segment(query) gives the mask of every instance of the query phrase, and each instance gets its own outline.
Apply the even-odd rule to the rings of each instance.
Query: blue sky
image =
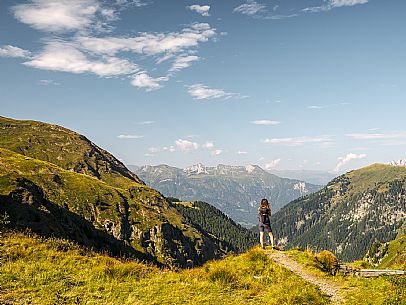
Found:
[[[406,17],[406,1],[390,0],[212,1],[57,0],[5,1],[0,6],[0,115],[20,119],[33,119],[63,125],[85,135],[100,146],[110,151],[127,164],[166,164],[182,167],[201,162],[207,165],[224,164],[257,164],[268,169],[306,169],[342,172],[376,162],[388,162],[406,157],[406,128],[404,119],[406,91]]]

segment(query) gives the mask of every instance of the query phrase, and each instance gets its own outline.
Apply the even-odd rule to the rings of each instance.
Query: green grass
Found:
[[[287,252],[293,259],[302,264],[310,271],[318,276],[332,280],[340,284],[346,292],[344,295],[346,301],[346,305],[406,305],[406,276],[382,276],[374,278],[365,278],[355,277],[350,275],[346,276],[342,275],[332,276],[321,271],[314,257],[314,253],[309,250],[304,251],[296,250],[291,250]]]
[[[163,270],[134,261],[123,261],[91,252],[60,239],[43,239],[36,236],[19,233],[6,233],[0,240],[0,303],[23,304],[189,304],[256,304],[260,303],[273,304],[328,304],[327,298],[315,287],[299,278],[289,271],[272,262],[260,249],[253,249],[239,256],[231,256],[219,261],[207,262],[203,267],[176,272],[167,270]]]

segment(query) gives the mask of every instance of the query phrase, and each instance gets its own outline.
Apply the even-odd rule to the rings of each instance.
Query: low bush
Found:
[[[332,274],[335,274],[336,267],[338,263],[338,261],[335,255],[329,251],[325,250],[323,250],[315,256],[316,261],[318,262],[319,266],[323,271],[328,272]]]

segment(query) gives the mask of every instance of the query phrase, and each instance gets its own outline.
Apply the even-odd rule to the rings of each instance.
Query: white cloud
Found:
[[[338,159],[339,161],[334,170],[336,172],[337,172],[346,164],[352,160],[359,159],[361,159],[367,157],[367,155],[365,154],[358,154],[358,155],[353,153],[349,153],[344,157],[339,157]]]
[[[304,12],[316,13],[319,12],[328,11],[334,8],[347,6],[351,6],[359,4],[363,4],[368,3],[369,0],[329,0],[328,2],[322,5],[313,7],[308,7],[301,10]]]
[[[237,154],[241,155],[245,155],[249,153],[245,151],[238,151]]]
[[[141,7],[146,6],[151,3],[150,1],[134,0],[116,0],[116,4],[120,6],[125,8],[130,6]]]
[[[199,148],[199,144],[195,142],[193,142],[186,140],[179,139],[175,141],[176,146],[181,150],[184,151],[189,151],[196,150]]]
[[[137,66],[127,60],[108,56],[97,59],[92,59],[82,52],[75,48],[73,44],[65,42],[55,41],[48,42],[43,51],[31,58],[32,59],[24,63],[25,65],[39,69],[77,73],[84,73],[89,72],[104,77],[116,76],[134,73],[138,70]]]
[[[401,132],[383,133],[353,133],[345,135],[353,139],[360,140],[377,140],[398,139],[406,139],[406,131],[399,131]]]
[[[280,123],[279,121],[267,120],[254,120],[256,121],[251,121],[252,124],[259,125],[264,125],[268,126],[281,124]]]
[[[122,134],[122,135],[117,136],[118,138],[123,139],[139,139],[144,137],[145,136],[139,135],[133,135],[125,134],[127,135]]]
[[[194,55],[189,55],[185,56],[180,56],[176,58],[171,67],[169,70],[169,72],[176,72],[180,70],[188,67],[191,66],[191,63],[199,60],[199,57]]]
[[[139,88],[144,88],[148,91],[156,90],[161,88],[163,86],[159,83],[165,81],[169,80],[168,79],[167,77],[163,77],[155,78],[151,77],[143,71],[133,76],[133,78],[131,82],[132,85]]]
[[[14,46],[9,45],[5,45],[1,47],[0,48],[0,57],[5,57],[22,58],[26,58],[30,56],[31,54],[31,52]]]
[[[139,125],[148,125],[153,124],[156,122],[154,121],[141,121],[136,123]]]
[[[364,4],[368,2],[368,0],[331,0],[331,5],[334,7],[351,6],[359,4]]]
[[[188,6],[187,8],[200,14],[203,16],[210,16],[209,12],[210,8],[210,6],[208,5],[190,5],[192,6]]]
[[[278,138],[274,138],[262,140],[263,143],[272,144],[277,144],[291,146],[299,146],[303,145],[307,143],[317,143],[322,144],[331,143],[332,141],[330,137],[328,136],[319,136],[313,137],[307,136],[303,136],[301,137],[296,137]]]
[[[220,149],[217,149],[211,152],[212,157],[213,156],[217,156],[223,153],[224,151]]]
[[[326,108],[324,106],[312,105],[310,106],[309,106],[306,108],[313,109],[321,109]]]
[[[87,28],[95,22],[96,14],[102,8],[97,0],[33,0],[25,4],[20,4],[13,7],[14,15],[20,22],[25,23],[39,30],[50,32],[72,31]]]
[[[209,150],[214,148],[214,143],[212,142],[207,142],[201,146],[204,148],[210,149]]]
[[[270,170],[274,168],[275,166],[276,168],[276,165],[280,163],[281,159],[280,158],[278,159],[273,160],[270,162],[265,164],[265,168],[266,170]]]
[[[60,85],[60,83],[53,81],[55,80],[43,79],[45,80],[41,80],[40,79],[39,84],[43,86],[56,85],[56,86]]]
[[[266,7],[266,5],[258,3],[257,2],[252,0],[248,0],[246,3],[242,4],[234,9],[233,12],[237,12],[242,14],[252,16],[264,11]]]
[[[209,87],[202,84],[193,84],[195,85],[188,86],[188,91],[191,96],[195,99],[201,100],[204,99],[220,99],[241,98],[245,98],[245,96],[241,96],[241,95],[237,93],[233,93],[225,92],[224,90],[220,89],[209,88]]]
[[[208,40],[216,35],[216,29],[210,27],[210,25],[206,23],[195,23],[189,27],[185,28],[180,32],[162,33],[142,33],[136,37],[105,37],[101,38],[95,37],[78,37],[77,42],[86,50],[101,54],[115,55],[115,53],[125,51],[140,54],[150,55],[178,53],[190,48],[198,46],[199,43],[208,41]]]

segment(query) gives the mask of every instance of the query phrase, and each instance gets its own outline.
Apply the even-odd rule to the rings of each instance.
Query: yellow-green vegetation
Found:
[[[330,279],[335,281],[341,285],[344,291],[345,304],[350,305],[402,305],[406,304],[406,276],[383,276],[371,278],[367,278],[355,277],[351,275],[343,275],[341,274],[333,276],[328,272],[321,271],[319,263],[316,258],[317,254],[309,250],[302,251],[297,249],[288,251],[289,255],[298,262],[305,266],[310,271],[318,276]]]
[[[336,256],[332,253],[330,251],[324,250],[319,253],[318,252],[315,256],[316,261],[319,263],[322,270],[331,273],[333,273],[335,269],[338,262]]]
[[[163,270],[136,262],[119,260],[83,249],[70,242],[58,239],[45,239],[32,235],[17,233],[5,233],[0,240],[0,303],[23,304],[191,304],[256,304],[260,303],[271,304],[307,304],[311,305],[328,304],[328,299],[315,287],[270,260],[261,249],[255,248],[239,256],[229,256],[223,260],[210,262],[199,268],[182,270],[178,272]]]
[[[132,173],[118,160],[108,152],[99,147],[85,137],[75,132],[60,126],[41,122],[22,120],[16,120],[8,118],[0,117],[0,147],[6,148],[19,154],[52,163],[62,168],[95,177],[114,186],[125,187],[132,182],[142,182]]]
[[[66,170],[52,163],[25,156],[0,147],[0,211],[6,211],[10,217],[11,225],[18,223],[19,228],[30,228],[36,232],[47,235],[54,235],[65,238],[71,238],[83,244],[97,248],[110,248],[108,239],[117,239],[121,244],[115,246],[115,254],[120,253],[127,255],[132,254],[133,249],[150,257],[164,264],[181,266],[187,264],[187,260],[191,259],[191,264],[200,264],[204,259],[198,257],[200,249],[205,242],[197,229],[185,222],[182,216],[172,207],[165,200],[158,192],[144,185],[130,180],[124,189],[87,175]],[[177,253],[176,247],[190,247],[189,252]],[[176,261],[180,256],[184,257],[183,261]],[[101,241],[103,234],[107,236]],[[206,251],[212,251],[205,247]]]
[[[380,164],[375,164],[349,172],[336,178],[320,191],[298,199],[290,203],[272,216],[271,223],[280,240],[287,240],[286,248],[299,246],[303,248],[309,246],[320,251],[326,249],[332,252],[341,260],[350,261],[362,259],[374,243],[383,243],[393,240],[396,236],[396,230],[402,225],[404,218],[406,195],[406,167]]]

